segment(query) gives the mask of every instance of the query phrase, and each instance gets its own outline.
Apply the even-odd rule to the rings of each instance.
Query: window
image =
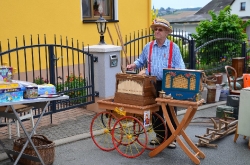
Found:
[[[245,11],[246,6],[246,2],[241,2],[240,9],[241,11]]]
[[[104,18],[109,21],[111,20],[115,20],[118,18],[114,18],[117,16],[117,6],[118,0],[81,0],[82,18],[83,22],[91,22],[96,21],[100,16],[100,12]]]

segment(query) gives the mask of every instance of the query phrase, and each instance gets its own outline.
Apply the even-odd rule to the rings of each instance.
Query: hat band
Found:
[[[156,20],[154,24],[161,24],[165,25],[170,28],[169,25],[163,22],[158,22]]]

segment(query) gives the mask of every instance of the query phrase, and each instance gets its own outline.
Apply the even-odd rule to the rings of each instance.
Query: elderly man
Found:
[[[145,71],[145,75],[157,76],[156,91],[161,91],[162,87],[163,68],[169,68],[184,69],[185,67],[178,45],[167,39],[168,34],[172,33],[172,28],[169,22],[164,19],[156,18],[153,22],[151,26],[150,26],[154,33],[155,40],[150,42],[146,44],[142,52],[137,60],[133,64],[127,65],[127,69],[130,70],[138,69],[142,67],[148,62],[148,67]],[[158,145],[163,142],[166,134],[167,138],[171,136],[171,132],[167,126],[167,133],[163,131],[164,127],[162,128],[158,126],[162,124],[156,122],[154,129],[156,134],[156,138],[151,140],[150,143],[152,145]],[[174,127],[177,128],[173,121],[173,119],[171,115],[169,106],[166,105],[168,113],[172,122]],[[167,148],[176,148],[176,144],[174,140]],[[159,115],[163,116],[162,108],[160,106],[158,113]],[[159,97],[159,93],[157,92],[157,93]]]

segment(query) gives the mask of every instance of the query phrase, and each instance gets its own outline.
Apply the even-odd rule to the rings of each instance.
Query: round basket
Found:
[[[205,78],[207,79],[205,80],[207,85],[214,86],[215,86],[217,81],[217,77],[213,76],[209,76]]]
[[[31,138],[45,164],[48,165],[52,165],[54,161],[55,157],[55,144],[54,142],[49,140],[43,135],[33,135],[32,138]],[[14,140],[13,150],[16,151],[20,152],[24,145],[27,140],[27,138],[19,138]],[[20,164],[27,165],[40,165],[41,163],[26,159],[27,158],[21,158],[19,161]],[[24,153],[33,156],[38,156],[30,143],[27,144],[29,145],[25,148]],[[18,158],[16,157],[18,156],[13,156],[14,159]]]

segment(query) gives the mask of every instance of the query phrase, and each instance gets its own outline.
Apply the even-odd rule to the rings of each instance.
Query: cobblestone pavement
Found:
[[[40,122],[36,131],[36,134],[40,134],[45,136],[50,140],[54,141],[60,139],[64,139],[64,138],[73,136],[89,132],[89,129],[90,123],[93,117],[96,113],[82,108],[77,108],[69,110],[60,112],[59,112],[52,115],[52,125],[50,115],[44,116]],[[3,127],[0,128],[0,133],[1,131],[0,137],[1,139],[5,144],[7,148],[12,148],[13,146],[13,140],[19,138],[15,135],[16,131],[16,127],[13,123],[11,127],[12,129],[12,139],[8,139],[8,135],[7,126]],[[31,126],[30,121],[25,121],[24,124],[25,128],[29,131],[31,131]],[[24,137],[24,133],[21,128],[20,131],[21,137]],[[3,153],[2,147],[0,147],[0,153]],[[37,120],[36,118],[34,122],[38,121]]]

